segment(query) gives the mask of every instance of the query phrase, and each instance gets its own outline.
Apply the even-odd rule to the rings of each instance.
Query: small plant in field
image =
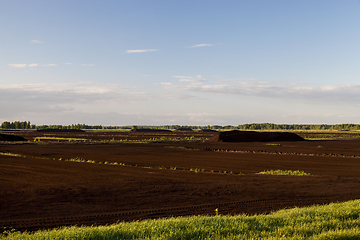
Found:
[[[306,173],[303,171],[295,170],[297,171],[287,170],[283,170],[277,169],[279,170],[271,170],[263,171],[256,174],[260,174],[277,175],[289,175],[306,176],[311,175],[310,173]]]
[[[322,146],[320,145],[318,145],[317,148],[322,148]]]
[[[219,214],[218,208],[217,207],[214,211],[216,216],[220,215]]]

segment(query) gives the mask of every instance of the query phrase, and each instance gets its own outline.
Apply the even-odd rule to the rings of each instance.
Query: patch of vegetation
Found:
[[[360,224],[359,220],[360,210],[360,200],[356,200],[343,203],[333,203],[326,205],[282,210],[268,214],[249,216],[245,215],[229,216],[222,216],[220,209],[215,209],[214,216],[200,216],[176,217],[153,220],[146,220],[127,223],[124,222],[108,226],[84,227],[63,227],[56,229],[39,231],[32,233],[23,233],[11,231],[3,233],[3,238],[9,240],[28,239],[26,240],[39,239],[88,239],[92,240],[99,239],[189,239],[325,239],[360,239]]]
[[[70,141],[68,142],[75,141],[87,141],[90,139],[80,138],[73,138],[57,137],[35,137],[34,139],[35,143],[36,141],[47,140],[64,141]]]
[[[272,146],[281,146],[281,144],[277,143],[268,143],[265,145]]]
[[[0,152],[0,155],[10,156],[17,157],[22,157],[22,155],[8,152]]]
[[[176,149],[191,150],[200,150],[196,148],[191,148],[180,146],[165,146],[164,148]]]
[[[287,170],[283,170],[277,169],[279,170],[271,170],[263,171],[256,174],[260,174],[277,175],[289,175],[306,176],[311,175],[310,173],[306,173],[303,171],[295,170],[297,171]]]

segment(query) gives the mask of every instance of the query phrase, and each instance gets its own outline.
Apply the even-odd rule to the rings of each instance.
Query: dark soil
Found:
[[[162,129],[132,129],[131,132],[165,132],[169,133],[173,131],[170,130]]]
[[[360,140],[348,140],[346,141],[280,141],[272,145],[262,142],[190,142],[124,143],[108,141],[102,142],[52,143],[22,143],[0,144],[0,153],[8,153],[0,155],[0,228],[7,227],[29,231],[66,225],[85,225],[110,224],[119,221],[131,221],[150,218],[204,214],[212,215],[217,207],[220,214],[264,213],[283,208],[350,200],[360,198]],[[157,134],[115,132],[57,133],[53,136],[79,137],[98,140],[156,138],[166,135]],[[298,170],[313,174],[310,176],[276,176],[255,174],[261,171],[277,169],[286,170]],[[170,133],[167,137],[201,136],[210,138],[212,133],[194,133],[190,135],[183,133]],[[18,132],[31,141],[40,132]],[[64,161],[75,158],[95,161],[95,163]]]
[[[51,132],[49,133],[53,132],[55,133],[59,132],[68,133],[81,132],[85,132],[84,130],[76,129],[39,129],[35,131],[40,132]]]
[[[14,135],[4,134],[0,134],[0,141],[26,141],[28,140],[20,136]]]
[[[245,131],[241,131],[233,130],[235,131],[230,131],[220,132],[210,139],[210,142],[261,142],[284,141],[304,141],[304,139],[298,135],[294,133],[284,132],[263,132]]]

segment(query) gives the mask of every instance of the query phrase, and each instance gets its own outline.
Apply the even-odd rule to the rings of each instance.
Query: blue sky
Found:
[[[360,30],[360,0],[313,0],[291,1],[287,0],[189,1],[146,1],[142,0],[132,1],[55,1],[35,0],[31,1],[1,0],[0,8],[0,121],[30,121],[36,124],[66,124],[79,123],[109,125],[157,125],[170,124],[193,125],[234,125],[257,122],[317,124],[360,123]]]

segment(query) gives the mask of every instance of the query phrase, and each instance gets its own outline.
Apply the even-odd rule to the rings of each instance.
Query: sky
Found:
[[[68,0],[56,1],[34,0],[0,0],[0,121],[30,121],[34,124],[77,124],[122,126],[133,125],[237,125],[246,123],[317,124],[360,123],[360,0],[303,0],[299,1],[279,0],[180,0],[176,1],[154,0]]]

